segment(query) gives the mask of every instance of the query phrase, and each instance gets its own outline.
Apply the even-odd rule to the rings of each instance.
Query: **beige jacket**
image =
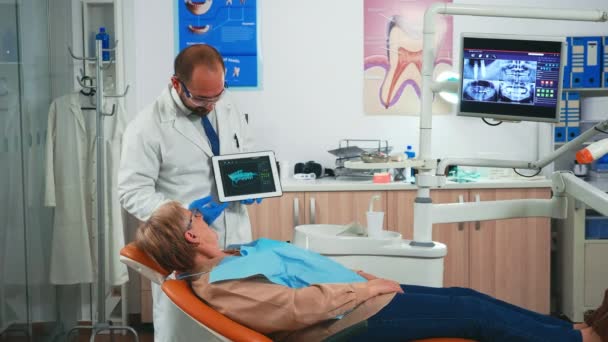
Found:
[[[392,300],[394,293],[372,297],[367,283],[335,284],[318,284],[299,289],[294,289],[272,283],[262,276],[209,284],[209,272],[193,280],[191,284],[195,293],[213,308],[235,321],[279,341],[319,341],[368,318],[375,314]],[[222,258],[215,259],[213,265],[217,265]],[[346,315],[341,319],[335,318],[340,315]]]

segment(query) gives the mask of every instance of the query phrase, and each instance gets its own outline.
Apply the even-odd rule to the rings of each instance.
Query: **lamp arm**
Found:
[[[491,167],[526,169],[530,169],[539,170],[549,164],[562,155],[581,146],[592,137],[604,131],[608,131],[608,119],[597,124],[581,134],[576,138],[565,144],[545,157],[533,162],[486,159],[464,158],[448,158],[440,160],[437,167],[437,176],[445,176],[448,166],[468,166]],[[608,151],[608,142],[601,144],[602,150]],[[598,147],[600,142],[598,142]]]

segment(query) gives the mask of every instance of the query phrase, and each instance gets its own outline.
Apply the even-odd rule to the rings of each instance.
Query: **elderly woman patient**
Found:
[[[277,340],[317,341],[364,320],[368,320],[368,331],[354,340],[402,341],[433,337],[461,337],[484,341],[608,341],[608,298],[604,298],[602,305],[582,323],[574,324],[523,309],[469,289],[459,288],[434,288],[404,285],[360,271],[352,271],[321,255],[278,241],[262,239],[224,251],[218,248],[217,234],[206,224],[198,211],[184,209],[179,203],[171,202],[162,206],[138,230],[136,244],[166,269],[176,271],[189,280],[195,293],[211,306],[231,319]]]

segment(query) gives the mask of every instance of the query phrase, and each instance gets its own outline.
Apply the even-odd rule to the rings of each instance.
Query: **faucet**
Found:
[[[372,212],[373,210],[373,205],[375,201],[379,201],[381,199],[380,195],[373,195],[370,199],[369,203],[368,212]]]

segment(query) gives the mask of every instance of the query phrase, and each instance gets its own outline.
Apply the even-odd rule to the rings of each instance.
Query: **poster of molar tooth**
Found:
[[[204,43],[214,46],[223,56],[226,69],[226,84],[230,87],[258,87],[257,7],[257,0],[175,0],[177,4],[176,34],[179,44],[177,53],[189,45]]]
[[[364,109],[366,114],[419,115],[421,104],[421,86],[423,21],[425,10],[437,0],[364,0]],[[444,16],[438,15],[435,42],[435,55],[433,77],[448,75],[457,68],[453,64],[452,43],[453,25],[452,16]],[[453,105],[446,101],[440,96],[435,96],[433,102],[433,114],[444,114],[453,112]],[[448,4],[453,1],[440,1]]]

